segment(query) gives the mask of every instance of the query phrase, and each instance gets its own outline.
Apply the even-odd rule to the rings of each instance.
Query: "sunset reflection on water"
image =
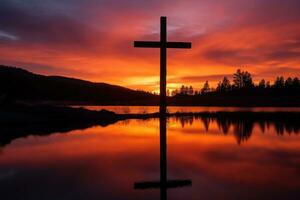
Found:
[[[0,191],[2,196],[12,199],[72,199],[159,199],[159,190],[134,190],[133,183],[137,181],[159,179],[159,161],[160,157],[159,144],[159,119],[150,119],[148,120],[131,120],[123,121],[104,127],[96,126],[81,130],[76,130],[65,133],[55,133],[48,136],[30,136],[14,140],[11,144],[1,147],[0,154]],[[284,198],[299,199],[300,195],[300,140],[298,127],[278,129],[278,125],[270,123],[246,125],[230,123],[191,117],[193,118],[169,118],[167,125],[167,139],[168,179],[190,179],[194,182],[191,187],[168,189],[168,199],[280,199]],[[224,132],[224,124],[229,125]]]

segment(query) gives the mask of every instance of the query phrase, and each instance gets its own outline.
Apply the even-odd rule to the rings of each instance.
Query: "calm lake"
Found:
[[[105,127],[93,126],[83,130],[75,130],[64,133],[55,133],[45,136],[31,136],[16,139],[8,144],[3,144],[0,148],[0,187],[1,199],[28,199],[32,200],[55,199],[105,199],[126,199],[130,200],[153,199],[185,200],[192,199],[300,199],[300,123],[287,123],[276,119],[252,120],[223,118],[187,117],[168,118],[166,124],[164,119],[130,120],[120,121]],[[129,108],[119,107],[112,110],[120,112],[136,112],[137,107]],[[170,183],[162,184],[165,175]],[[140,110],[138,112],[153,112],[148,106],[148,111]],[[164,133],[166,138],[161,137]]]

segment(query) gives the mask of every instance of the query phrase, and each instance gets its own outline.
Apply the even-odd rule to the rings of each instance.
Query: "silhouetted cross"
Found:
[[[149,48],[160,48],[160,113],[166,113],[166,80],[167,72],[166,68],[167,62],[167,57],[166,52],[167,54],[167,48],[186,48],[190,49],[191,47],[191,43],[189,42],[168,42],[167,39],[167,29],[166,25],[167,21],[166,17],[161,17],[160,20],[160,41],[134,41],[134,47]]]

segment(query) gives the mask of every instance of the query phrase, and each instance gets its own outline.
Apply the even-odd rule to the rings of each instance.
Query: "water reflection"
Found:
[[[46,131],[41,132],[37,135],[14,139],[10,144],[6,144],[0,151],[0,199],[28,199],[32,200],[49,199],[77,199],[81,200],[90,199],[99,199],[150,200],[164,198],[175,200],[222,199],[273,199],[300,199],[300,138],[297,134],[299,118],[284,115],[261,115],[254,118],[251,114],[246,117],[239,115],[209,115],[187,117],[174,117],[166,119],[166,127],[160,125],[159,119],[121,121],[104,127],[100,126],[93,126],[80,130],[73,130],[63,134],[58,133],[43,135]],[[173,180],[192,180],[192,187],[180,187],[168,190],[159,184],[154,183],[159,189],[136,190],[133,186],[136,182],[148,183],[157,179],[161,182],[169,182],[169,186],[174,186]],[[245,139],[241,141],[241,145],[237,145],[237,135]],[[166,134],[159,135],[161,127]],[[159,139],[162,135],[165,138],[162,144]],[[159,148],[165,151],[160,154]],[[140,187],[150,186],[141,184]],[[239,131],[244,133],[235,134]]]
[[[161,114],[159,119],[160,127],[160,180],[158,181],[150,181],[138,182],[134,183],[134,188],[137,189],[156,189],[156,188],[160,189],[160,199],[163,200],[167,200],[167,190],[173,188],[183,187],[192,185],[192,181],[190,179],[180,180],[168,180],[167,175],[167,123],[167,119],[166,114]]]
[[[238,144],[245,142],[250,139],[252,133],[255,126],[258,125],[262,132],[265,133],[266,128],[268,130],[273,127],[278,136],[279,135],[289,134],[288,135],[294,134],[298,134],[300,131],[300,119],[296,117],[294,118],[289,117],[286,113],[281,115],[269,113],[253,114],[255,113],[240,114],[242,113],[236,114],[220,113],[216,115],[207,114],[209,115],[183,116],[175,117],[175,121],[180,122],[182,129],[187,125],[193,125],[193,123],[201,122],[205,128],[206,132],[209,132],[209,128],[211,123],[216,123],[220,131],[225,135],[232,129],[234,135],[236,139]]]
[[[210,133],[210,128],[212,124],[216,124],[221,134],[227,135],[231,131],[235,137],[238,144],[248,141],[251,137],[254,127],[258,126],[263,133],[273,128],[278,135],[283,135],[285,134],[290,135],[294,134],[298,135],[300,131],[300,113],[295,112],[291,113],[286,112],[276,113],[238,112],[217,112],[215,113],[204,113],[187,115],[173,115],[172,117],[168,117],[168,123],[180,123],[183,129],[187,126],[193,126],[194,123],[201,123],[207,133]],[[120,121],[112,120],[101,123],[97,122],[84,122],[51,124],[51,126],[42,124],[35,124],[32,126],[20,126],[0,127],[0,146],[5,146],[15,139],[31,135],[48,135],[54,133],[67,133],[73,130],[83,130],[93,126],[100,125],[98,126],[104,127],[117,122],[124,125],[129,125],[131,120],[124,120]],[[140,121],[146,122],[153,120],[153,118],[146,118]]]

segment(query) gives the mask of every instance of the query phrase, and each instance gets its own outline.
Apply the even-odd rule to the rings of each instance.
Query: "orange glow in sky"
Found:
[[[159,40],[159,17],[163,15],[168,17],[168,40],[177,41],[191,41],[193,45],[192,50],[168,50],[168,89],[174,89],[179,87],[183,84],[192,85],[198,90],[207,79],[213,87],[224,76],[230,76],[239,68],[246,70],[253,74],[255,82],[263,78],[270,80],[274,80],[276,76],[300,76],[300,1],[288,0],[283,3],[278,0],[260,0],[248,1],[244,0],[204,1],[195,0],[187,1],[171,0],[162,1],[118,0],[114,1],[102,0],[89,2],[81,0],[70,1],[64,0],[46,0],[42,2],[31,0],[25,2],[16,0],[5,0],[1,2],[0,15],[0,64],[21,67],[37,73],[48,75],[60,75],[84,79],[96,82],[103,82],[120,85],[134,89],[141,89],[149,91],[157,91],[159,86],[159,49],[135,49],[131,43],[135,40]]]

